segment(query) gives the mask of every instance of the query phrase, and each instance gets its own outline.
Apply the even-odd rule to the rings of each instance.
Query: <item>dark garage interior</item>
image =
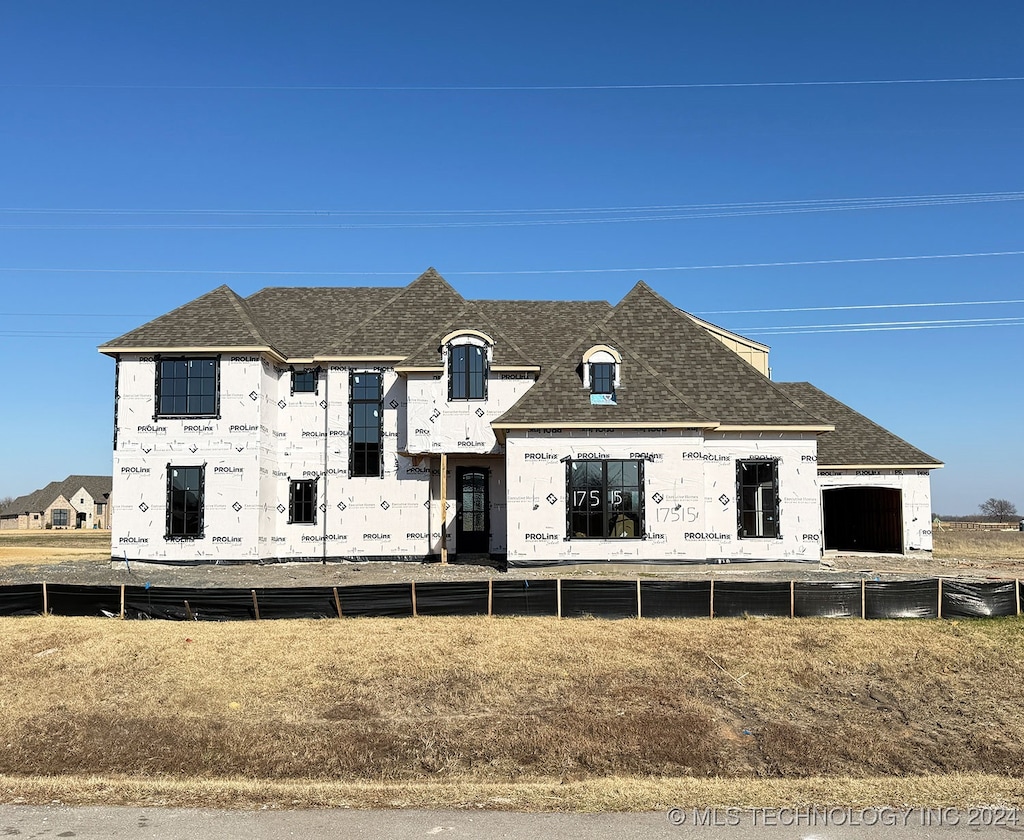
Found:
[[[824,541],[826,550],[890,553],[903,554],[902,535],[903,531],[901,491],[897,489],[870,487],[852,487],[823,490]]]

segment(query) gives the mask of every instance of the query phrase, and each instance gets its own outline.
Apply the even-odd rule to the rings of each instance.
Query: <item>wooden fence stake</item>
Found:
[[[487,614],[489,617],[493,616],[493,578],[488,578],[488,605]]]
[[[636,583],[637,601],[637,617],[642,619],[642,609],[641,586],[641,581],[638,576]]]
[[[940,620],[942,617],[942,602],[943,586],[943,582],[941,576],[938,579],[937,593],[938,591],[937,600],[937,616]]]
[[[124,620],[126,610],[125,606],[125,602],[126,596],[125,597],[126,588],[125,584],[121,584],[120,589],[120,618]]]
[[[557,616],[560,620],[562,617],[562,580],[560,578],[556,580],[557,604]]]
[[[337,587],[333,587],[333,595],[336,608],[339,618],[342,618],[342,609]]]
[[[256,589],[251,590],[251,594],[254,610],[256,620],[260,620],[260,613],[258,603]]]
[[[413,617],[418,617],[416,592],[415,581],[411,581],[411,594]]]
[[[790,585],[790,617],[795,619],[795,581],[791,580]]]
[[[188,620],[194,621],[195,619],[193,612],[188,601],[185,599],[184,604]]]
[[[714,578],[712,578],[710,582],[710,612],[709,617],[714,619]]]
[[[1020,585],[1020,580],[1015,578],[1016,613],[1019,617],[1021,614],[1021,608]]]
[[[43,611],[43,615],[49,615],[48,604],[48,598],[47,585],[45,581],[42,584]]]
[[[862,619],[866,619],[866,582],[864,578],[862,578],[861,584],[861,615]]]

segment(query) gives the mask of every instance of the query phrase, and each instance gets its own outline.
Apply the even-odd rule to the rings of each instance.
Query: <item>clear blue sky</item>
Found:
[[[245,295],[265,285],[404,284],[432,264],[466,297],[620,298],[640,278],[689,312],[1024,300],[1023,255],[765,266],[759,264],[1024,251],[1024,81],[767,86],[763,83],[1024,77],[1024,5],[1010,2],[584,2],[458,3],[60,2],[4,3],[0,20],[0,346],[9,385],[0,415],[0,496],[21,494],[68,474],[110,470],[113,364],[94,347],[224,282]],[[1021,487],[1024,303],[715,315],[705,317],[771,344],[775,379],[811,381],[947,463],[933,478],[934,508],[942,513],[969,513],[990,495],[1024,505]],[[920,329],[772,333],[766,328],[943,320]]]

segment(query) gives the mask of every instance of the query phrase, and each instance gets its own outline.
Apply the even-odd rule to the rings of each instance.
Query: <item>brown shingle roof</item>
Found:
[[[137,348],[156,349],[182,347],[269,347],[270,343],[261,326],[258,318],[246,301],[224,284],[214,290],[103,345],[101,349]]]
[[[777,383],[787,393],[814,412],[828,418],[835,426],[835,431],[820,436],[818,442],[818,468],[833,466],[942,467],[941,462],[910,444],[809,383],[805,382]]]

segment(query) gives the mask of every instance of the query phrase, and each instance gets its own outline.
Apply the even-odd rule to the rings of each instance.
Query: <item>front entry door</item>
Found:
[[[489,469],[480,467],[458,467],[456,471],[457,489],[456,546],[456,554],[481,554],[489,552]]]

